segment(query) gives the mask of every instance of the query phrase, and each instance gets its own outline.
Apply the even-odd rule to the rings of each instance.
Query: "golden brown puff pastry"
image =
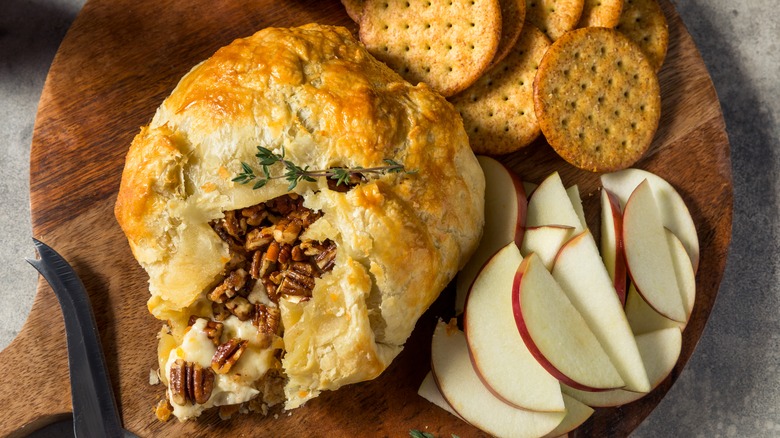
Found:
[[[149,123],[136,137],[128,151],[115,213],[136,258],[149,274],[150,312],[167,323],[160,335],[159,355],[161,379],[167,384],[175,414],[181,419],[197,416],[204,407],[241,403],[259,396],[271,404],[270,387],[284,385],[285,408],[292,409],[323,391],[377,377],[401,350],[416,322],[470,256],[480,237],[483,223],[484,176],[469,146],[459,115],[447,101],[422,84],[413,87],[373,57],[344,29],[313,24],[293,29],[269,28],[226,46],[186,74]],[[268,205],[283,198],[315,221],[308,224],[294,244],[310,243],[335,245],[334,261],[318,274],[306,297],[275,295],[272,289],[255,287],[246,297],[258,315],[277,309],[279,328],[272,340],[258,338],[248,322],[229,315],[215,338],[206,325],[218,317],[213,297],[235,267],[236,250],[214,224],[225,223],[231,213]],[[289,195],[285,179],[273,180],[258,190],[232,181],[246,163],[257,165],[257,146],[268,148],[300,166],[315,169],[384,166],[384,159],[393,159],[415,173],[367,174],[347,191],[335,191],[324,178],[300,182]],[[208,402],[194,400],[194,394],[177,394],[174,381],[181,366],[208,368],[217,347],[233,338],[248,340],[244,353],[228,374],[215,374]],[[270,167],[273,176],[284,173],[281,163]],[[276,371],[281,378],[269,383],[267,370]],[[283,347],[284,354],[269,354]]]

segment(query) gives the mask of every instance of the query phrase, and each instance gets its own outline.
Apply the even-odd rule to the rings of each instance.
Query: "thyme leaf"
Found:
[[[258,189],[264,186],[272,179],[283,179],[288,182],[288,191],[292,191],[300,181],[315,182],[317,177],[324,177],[336,181],[336,186],[342,185],[347,186],[353,183],[355,178],[361,178],[366,174],[384,174],[395,173],[416,174],[418,170],[406,170],[403,164],[391,159],[384,159],[385,166],[365,168],[359,166],[352,168],[340,167],[317,170],[310,170],[308,166],[302,167],[289,160],[285,159],[285,149],[278,154],[262,146],[258,146],[255,156],[262,172],[261,176],[256,174],[254,168],[246,162],[241,162],[241,171],[231,181],[246,185],[254,180],[253,189]],[[282,175],[271,176],[270,167],[281,162],[285,170]]]

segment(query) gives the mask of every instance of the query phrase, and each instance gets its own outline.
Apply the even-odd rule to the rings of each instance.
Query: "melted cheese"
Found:
[[[249,340],[249,344],[240,358],[227,374],[215,374],[214,386],[209,400],[203,404],[194,404],[188,403],[181,405],[175,403],[169,388],[168,397],[173,408],[173,414],[181,421],[198,416],[209,407],[242,403],[252,399],[260,393],[252,384],[262,378],[276,361],[273,348],[261,349],[258,344],[256,328],[248,321],[243,322],[232,316],[223,321],[223,333],[220,341],[224,342],[234,337]],[[217,348],[205,332],[207,320],[200,317],[184,336],[181,345],[171,350],[165,366],[166,377],[170,375],[171,366],[179,359],[196,363],[205,368],[211,368],[211,360]]]

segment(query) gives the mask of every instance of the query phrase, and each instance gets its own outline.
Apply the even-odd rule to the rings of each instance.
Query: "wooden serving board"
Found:
[[[480,432],[418,397],[415,391],[429,367],[430,337],[436,316],[446,314],[453,295],[448,291],[421,320],[402,354],[379,379],[325,394],[297,410],[274,417],[244,416],[221,422],[213,412],[188,423],[156,421],[151,408],[164,392],[162,386],[149,386],[149,371],[156,368],[155,337],[160,325],[146,310],[147,276],[135,261],[112,213],[125,155],[131,140],[186,71],[222,46],[267,26],[291,26],[314,22],[343,25],[356,30],[337,0],[191,0],[187,1],[89,0],[74,23],[55,58],[41,97],[31,152],[31,204],[34,235],[57,249],[73,264],[90,293],[117,399],[125,427],[140,436],[258,436],[408,436],[409,429],[421,429],[439,436],[476,436]],[[717,96],[695,45],[670,2],[661,0],[671,29],[667,62],[660,73],[663,107],[661,123],[649,155],[636,165],[663,176],[677,188],[691,210],[701,241],[701,260],[697,278],[698,294],[691,322],[685,330],[681,358],[670,378],[643,400],[615,409],[600,409],[573,436],[626,436],[651,412],[676,379],[693,352],[713,305],[723,272],[731,234],[732,188],[728,140]],[[30,316],[19,336],[0,355],[1,435],[16,434],[22,425],[26,431],[71,412],[63,319],[53,292],[41,281]],[[599,230],[598,175],[577,170],[559,159],[542,140],[521,152],[502,158],[526,180],[537,182],[553,170],[559,170],[566,184],[578,183],[592,229]]]

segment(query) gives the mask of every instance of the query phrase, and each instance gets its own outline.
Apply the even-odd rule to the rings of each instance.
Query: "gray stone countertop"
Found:
[[[714,309],[695,353],[671,391],[633,436],[640,437],[780,437],[780,251],[780,108],[780,26],[777,17],[779,3],[775,0],[730,1],[722,0],[676,0],[675,5],[700,50],[719,95],[730,139],[734,189],[733,234],[727,266]],[[29,198],[29,155],[36,109],[49,66],[66,31],[83,5],[85,0],[1,0],[0,5],[0,146],[0,199],[3,204],[0,223],[0,303],[0,348],[4,348],[18,333],[31,308],[36,286],[36,274],[22,259],[35,255],[31,242]]]

